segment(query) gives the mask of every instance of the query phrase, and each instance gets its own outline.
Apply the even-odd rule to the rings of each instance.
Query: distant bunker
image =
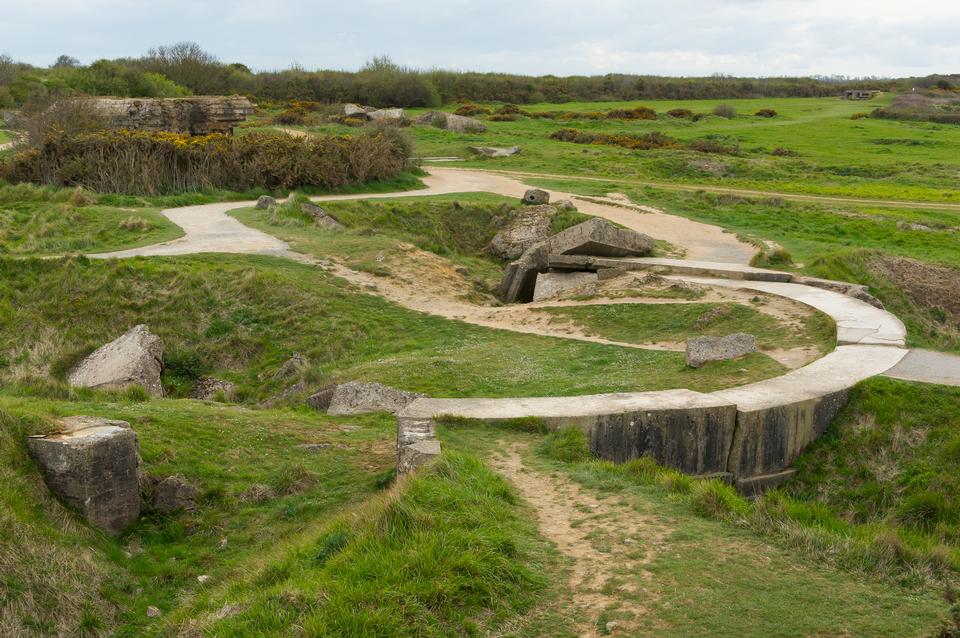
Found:
[[[90,103],[100,114],[107,117],[109,128],[197,135],[204,135],[214,133],[232,134],[234,128],[255,112],[256,105],[246,98],[239,96],[198,96],[178,98],[93,98]]]

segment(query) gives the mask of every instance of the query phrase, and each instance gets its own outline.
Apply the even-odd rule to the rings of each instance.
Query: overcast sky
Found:
[[[960,72],[960,0],[635,0],[342,0],[314,2],[303,0],[1,0],[0,5],[0,52],[37,65],[50,65],[60,53],[70,54],[85,63],[101,58],[143,55],[150,46],[193,40],[225,62],[242,62],[257,70],[289,68],[294,62],[306,68],[356,69],[372,56],[385,54],[407,66],[558,75],[622,72],[668,75],[800,75],[899,76]]]

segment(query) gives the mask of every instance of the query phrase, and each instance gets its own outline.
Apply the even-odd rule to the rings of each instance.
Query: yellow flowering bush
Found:
[[[222,134],[191,136],[171,133],[121,130],[76,135],[52,134],[35,147],[16,154],[0,167],[0,176],[8,181],[83,187],[95,191],[150,195],[185,192],[214,188],[244,191],[252,188],[287,189],[311,186],[332,188],[392,177],[403,170],[410,152],[409,144],[402,136],[388,130],[376,129],[355,135],[308,138],[258,134],[235,137]]]

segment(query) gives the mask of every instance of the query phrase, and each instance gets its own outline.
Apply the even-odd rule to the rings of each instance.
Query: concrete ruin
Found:
[[[78,511],[88,522],[117,537],[140,516],[140,499],[138,473],[139,463],[138,438],[127,422],[94,417],[72,416],[59,421],[60,430],[55,433],[28,437],[27,442],[29,453],[38,466],[50,491],[69,506]]]
[[[608,221],[600,218],[593,218],[587,221],[560,232],[528,248],[518,259],[507,266],[501,284],[501,298],[507,302],[528,302],[533,300],[539,274],[551,270],[555,259],[572,256],[577,265],[562,269],[589,271],[598,269],[591,266],[594,256],[611,257],[642,256],[652,252],[653,240],[648,236],[631,230],[620,228]]]
[[[89,101],[99,113],[107,118],[109,127],[128,130],[166,132],[194,135],[221,133],[232,135],[234,128],[255,112],[255,106],[249,99],[239,96],[195,96],[178,98],[93,98]]]

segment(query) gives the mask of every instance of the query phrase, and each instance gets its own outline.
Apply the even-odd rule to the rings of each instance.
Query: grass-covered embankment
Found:
[[[103,261],[82,259],[0,261],[0,379],[9,389],[52,396],[74,396],[61,379],[78,359],[138,323],[145,323],[165,341],[165,383],[175,396],[188,393],[194,379],[204,374],[224,377],[240,385],[238,400],[254,401],[266,398],[293,381],[273,379],[272,374],[294,351],[307,356],[312,367],[303,374],[307,387],[319,387],[330,380],[373,380],[435,396],[516,396],[563,395],[685,387],[708,390],[779,373],[780,367],[741,372],[742,366],[695,371],[686,370],[681,353],[647,351],[483,328],[411,311],[360,290],[318,269],[276,257],[209,256]]]

